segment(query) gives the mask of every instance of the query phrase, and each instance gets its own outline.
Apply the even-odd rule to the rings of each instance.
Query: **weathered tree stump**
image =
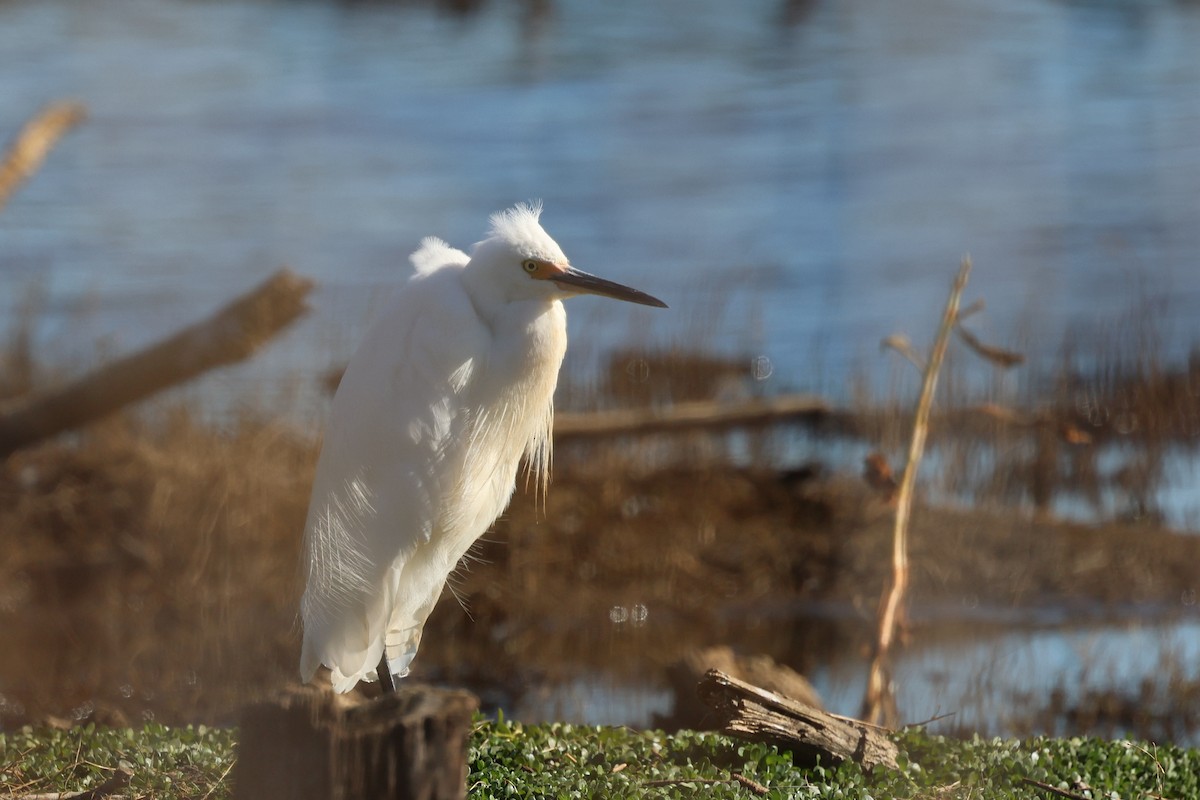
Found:
[[[709,670],[698,687],[699,694],[719,715],[722,731],[730,735],[766,742],[790,751],[808,762],[818,756],[828,764],[851,759],[869,770],[879,766],[897,770],[898,746],[886,736],[884,730],[868,724],[829,714],[819,709],[738,680],[717,670]]]
[[[237,763],[234,773],[234,797],[245,800],[275,797],[293,800],[393,800],[439,800],[466,797],[467,743],[472,715],[479,700],[468,692],[436,689],[425,686],[404,686],[394,693],[374,699],[335,694],[323,688],[292,686],[274,699],[248,707],[243,712]]]

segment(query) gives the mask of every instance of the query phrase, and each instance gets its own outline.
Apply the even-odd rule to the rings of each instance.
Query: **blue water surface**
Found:
[[[477,13],[454,15],[428,3],[136,0],[18,0],[0,5],[0,126],[10,132],[49,99],[78,97],[92,112],[0,216],[0,324],[36,289],[40,294],[37,340],[48,353],[81,361],[134,348],[204,314],[285,264],[319,281],[314,314],[255,364],[209,378],[210,395],[269,394],[275,384],[292,387],[348,356],[387,291],[407,274],[406,254],[428,233],[465,246],[484,235],[487,214],[521,199],[543,198],[546,224],[576,263],[669,299],[671,313],[626,308],[590,298],[573,303],[573,369],[585,374],[605,350],[632,337],[768,355],[778,387],[844,393],[852,369],[881,374],[877,342],[897,329],[927,341],[959,259],[969,251],[977,266],[968,295],[988,300],[979,330],[1030,352],[1035,366],[1054,363],[1065,331],[1102,329],[1139,304],[1152,307],[1167,349],[1183,353],[1200,333],[1200,47],[1200,7],[1184,2],[841,2],[485,3]]]

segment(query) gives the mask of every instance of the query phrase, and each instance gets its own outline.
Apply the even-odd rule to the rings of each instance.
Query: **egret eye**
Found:
[[[538,262],[531,260],[526,260],[522,262],[522,267],[526,273],[531,274],[531,275],[537,272],[539,266]]]

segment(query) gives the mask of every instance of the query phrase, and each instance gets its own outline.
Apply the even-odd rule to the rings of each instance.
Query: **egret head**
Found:
[[[573,268],[559,246],[540,225],[541,204],[520,204],[491,216],[491,231],[489,237],[475,246],[472,255],[472,267],[488,271],[491,279],[507,298],[513,300],[542,298],[561,299],[581,294],[594,294],[651,306],[667,307],[662,301],[630,287],[597,277]]]

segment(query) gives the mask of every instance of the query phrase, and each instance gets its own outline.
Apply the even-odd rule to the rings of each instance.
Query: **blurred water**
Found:
[[[974,729],[1000,734],[1022,732],[1014,728],[1031,709],[1047,708],[1052,692],[1060,691],[1068,709],[1078,706],[1087,691],[1117,691],[1135,698],[1143,681],[1162,689],[1159,698],[1162,708],[1144,708],[1145,713],[1172,713],[1173,707],[1167,688],[1174,668],[1184,680],[1194,681],[1200,678],[1195,666],[1200,658],[1200,622],[1193,618],[1174,622],[1107,625],[1085,624],[1066,629],[1060,627],[964,632],[915,642],[898,654],[893,672],[899,713],[905,724],[917,724],[948,714],[953,715],[930,726],[933,730]],[[833,661],[811,677],[831,711],[851,715],[858,712],[866,682],[867,662],[856,654]],[[1196,731],[1182,743],[1195,740]],[[1052,734],[1062,734],[1064,730],[1046,730]]]
[[[316,375],[347,358],[385,293],[408,273],[406,255],[425,234],[466,246],[483,235],[487,213],[524,199],[545,199],[545,224],[577,264],[660,295],[673,306],[667,314],[580,299],[572,305],[572,368],[585,373],[605,349],[632,336],[763,354],[771,360],[771,386],[840,394],[857,365],[886,380],[876,343],[899,329],[923,341],[931,332],[960,256],[970,251],[977,265],[967,297],[987,298],[976,329],[1030,351],[1034,369],[1054,363],[1064,332],[1092,337],[1138,304],[1151,309],[1170,356],[1180,356],[1200,331],[1200,4],[1178,0],[1081,3],[1061,0],[867,2],[863,0],[667,0],[653,4],[552,0],[544,5],[494,1],[468,17],[439,12],[432,4],[301,0],[10,0],[0,4],[0,131],[5,139],[42,104],[62,96],[81,99],[92,113],[0,215],[0,332],[33,289],[39,291],[36,343],[48,358],[84,363],[101,353],[125,352],[200,317],[285,264],[319,281],[312,315],[252,364],[206,377],[198,396],[220,406],[244,397],[320,405],[309,390]],[[1139,632],[1015,634],[982,644],[937,646],[912,654],[899,667],[902,709],[909,719],[933,715],[986,665],[1018,689],[1045,690],[1055,675],[1073,676],[1082,636],[1117,642],[1118,654],[1152,652]],[[623,702],[661,711],[664,696],[653,689],[599,690],[581,678],[565,695],[540,698],[549,715],[607,722]],[[853,714],[862,683],[857,660],[815,676],[834,709]],[[1190,622],[1161,636],[1194,663],[1200,634]],[[1188,474],[1179,490],[1195,505],[1192,455],[1172,467]],[[1141,666],[1120,662],[1116,682],[1136,681]]]
[[[896,655],[893,672],[902,724],[928,723],[933,731],[973,730],[986,735],[1026,735],[1032,731],[1064,736],[1081,733],[1061,717],[1032,721],[1034,713],[1051,705],[1051,694],[1058,693],[1066,710],[1086,706],[1087,691],[1114,692],[1141,702],[1140,709],[1145,715],[1164,714],[1181,718],[1170,722],[1170,740],[1181,746],[1193,745],[1199,732],[1182,730],[1181,709],[1175,709],[1168,688],[1172,677],[1188,681],[1199,680],[1194,666],[1200,659],[1200,621],[1193,618],[1157,624],[1109,624],[1043,628],[1022,626],[970,633],[924,631]],[[554,721],[651,727],[658,715],[671,716],[672,692],[652,685],[632,684],[598,675],[582,675],[564,684],[538,687],[509,709],[509,716],[529,722]],[[841,652],[807,676],[829,711],[846,716],[859,716],[869,663],[860,652]],[[1115,727],[1090,733],[1101,735],[1146,734],[1122,728],[1121,720],[1099,722]],[[1142,680],[1154,690],[1141,696]]]
[[[893,671],[899,715],[904,725],[927,723],[932,731],[974,730],[986,735],[1026,735],[1032,732],[1071,736],[1082,732],[1060,716],[1034,721],[1035,713],[1050,706],[1056,693],[1067,710],[1086,705],[1087,692],[1115,691],[1135,701],[1140,697],[1146,725],[1154,714],[1170,716],[1171,741],[1184,747],[1197,741],[1197,731],[1184,732],[1180,727],[1188,709],[1175,707],[1168,688],[1172,677],[1187,681],[1200,679],[1195,665],[1200,662],[1200,620],[1187,618],[1174,622],[1079,625],[1073,628],[1016,626],[921,632],[897,652]],[[560,685],[542,686],[524,696],[506,715],[531,722],[556,720],[584,724],[653,726],[656,716],[671,714],[672,692],[652,685],[633,685],[603,676],[585,675]],[[834,656],[807,676],[831,713],[859,716],[869,664],[861,652],[846,652]],[[1100,721],[1113,729],[1089,731],[1098,735],[1145,735],[1145,731],[1125,730],[1120,720]],[[1154,690],[1146,695],[1138,694],[1144,682]]]
[[[1037,365],[1053,359],[1063,330],[1104,324],[1136,302],[1166,300],[1155,320],[1176,352],[1200,337],[1200,202],[1200,6],[1185,2],[1076,3],[1051,0],[880,3],[810,2],[492,3],[467,16],[439,12],[432,4],[173,0],[15,0],[0,5],[0,127],[11,132],[42,103],[65,95],[85,101],[92,113],[0,217],[0,325],[34,284],[44,293],[36,340],[46,352],[85,361],[97,352],[122,352],[200,316],[285,263],[319,280],[315,314],[254,364],[205,379],[205,397],[267,396],[348,356],[383,292],[407,273],[406,255],[422,235],[436,234],[463,246],[482,236],[487,213],[521,199],[544,198],[546,224],[577,264],[637,285],[670,301],[669,314],[577,300],[572,319],[573,357],[583,370],[605,347],[636,335],[767,354],[778,386],[839,392],[856,361],[876,366],[878,339],[898,329],[927,337],[961,254],[971,251],[978,266],[969,293],[990,303],[976,326],[1031,348]]]

